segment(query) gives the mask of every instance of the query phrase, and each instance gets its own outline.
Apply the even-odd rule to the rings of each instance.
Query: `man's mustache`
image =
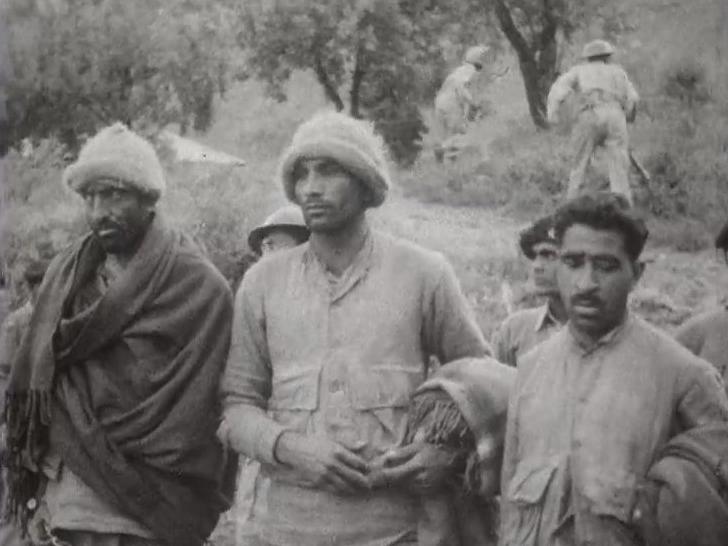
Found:
[[[570,299],[572,305],[575,306],[598,307],[602,307],[603,303],[601,299],[595,295],[591,294],[577,294]]]

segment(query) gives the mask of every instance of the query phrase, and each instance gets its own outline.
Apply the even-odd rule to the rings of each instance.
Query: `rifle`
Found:
[[[646,185],[650,182],[651,179],[649,173],[641,163],[635,156],[631,147],[628,151],[629,158],[631,166],[635,168],[639,175],[642,183]]]

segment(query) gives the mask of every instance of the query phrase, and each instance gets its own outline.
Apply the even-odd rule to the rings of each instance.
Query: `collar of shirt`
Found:
[[[305,250],[303,258],[304,266],[322,280],[321,285],[326,287],[332,303],[342,298],[348,293],[365,277],[375,260],[376,250],[375,238],[370,229],[366,235],[363,245],[350,264],[340,277],[333,275],[320,260],[309,244]]]
[[[534,328],[534,332],[539,332],[547,328],[552,325],[556,325],[561,324],[555,317],[551,309],[550,302],[547,302],[540,308],[540,312],[535,323]]]
[[[601,349],[605,349],[615,345],[624,337],[625,333],[629,328],[633,321],[632,315],[627,312],[622,322],[613,329],[605,334],[595,342],[586,346],[581,343],[574,335],[571,326],[567,328],[568,332],[568,336],[574,349],[581,353],[582,358],[588,356],[596,352]]]

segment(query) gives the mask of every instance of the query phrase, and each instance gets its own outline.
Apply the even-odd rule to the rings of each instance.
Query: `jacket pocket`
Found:
[[[543,511],[543,502],[549,487],[554,478],[557,466],[550,463],[530,463],[526,460],[518,466],[514,475],[510,482],[505,485],[505,500],[501,516],[501,542],[506,545],[535,546],[539,535]]]
[[[590,502],[592,512],[597,515],[614,517],[625,523],[630,523],[632,511],[636,500],[637,478],[633,472],[622,469],[610,469],[602,468],[589,473],[584,480],[583,494]]]
[[[352,405],[356,410],[373,410],[387,408],[404,408],[408,406],[412,395],[416,388],[424,381],[424,367],[417,369],[412,367],[397,365],[375,365],[362,369],[358,369],[351,374],[349,391]]]
[[[550,484],[556,469],[556,464],[542,464],[538,465],[522,463],[517,469],[513,477],[507,487],[506,495],[508,500],[518,505],[526,506],[541,503]]]

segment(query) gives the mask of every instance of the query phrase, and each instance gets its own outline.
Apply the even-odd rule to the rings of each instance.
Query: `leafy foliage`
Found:
[[[239,38],[248,53],[248,60],[253,74],[267,83],[269,94],[285,100],[284,86],[295,69],[309,69],[313,71],[327,98],[337,110],[347,110],[355,117],[367,116],[375,122],[397,160],[404,164],[410,164],[419,151],[419,140],[425,129],[417,104],[434,96],[433,74],[442,74],[445,66],[443,36],[454,34],[462,40],[472,39],[478,32],[477,23],[463,16],[465,4],[418,0],[317,0],[305,3],[294,0],[261,0],[248,3],[243,15],[244,29]]]
[[[1,17],[6,21],[11,73],[7,83],[7,119],[2,130],[5,137],[4,149],[29,137],[35,140],[53,135],[72,148],[77,146],[82,136],[114,121],[121,121],[144,131],[177,122],[183,133],[189,126],[205,130],[212,122],[214,96],[225,91],[227,77],[232,67],[230,56],[234,42],[229,9],[224,3],[208,0],[198,2],[153,0],[68,0],[54,2],[55,10],[44,10],[25,0],[9,0],[3,4]]]

